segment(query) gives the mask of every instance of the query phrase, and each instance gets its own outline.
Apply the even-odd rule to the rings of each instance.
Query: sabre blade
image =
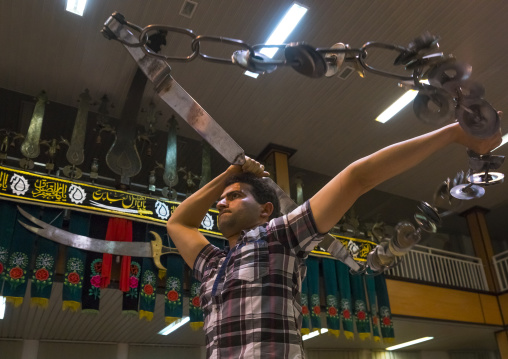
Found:
[[[33,223],[41,227],[41,228],[34,227],[23,222],[19,221],[22,226],[28,230],[40,236],[64,245],[76,248],[99,253],[106,253],[116,255],[144,257],[153,257],[150,243],[132,242],[118,242],[95,239],[84,236],[71,233],[50,225],[34,217],[19,207],[18,208],[19,212],[26,218]]]
[[[148,78],[154,83],[157,94],[197,132],[231,164],[242,165],[245,161],[244,151],[210,115],[170,76],[171,67],[163,60],[147,55],[141,48],[124,45],[126,49],[131,55]],[[113,17],[106,22],[107,28],[112,31],[118,40],[129,43],[137,43],[138,39],[124,26]]]

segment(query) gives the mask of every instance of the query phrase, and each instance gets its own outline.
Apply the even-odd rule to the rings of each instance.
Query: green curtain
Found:
[[[301,333],[305,335],[310,333],[310,314],[309,310],[308,291],[308,283],[307,276],[308,278],[307,274],[304,279],[302,281],[301,304],[302,310],[302,326]]]
[[[356,325],[356,329],[360,339],[363,340],[370,338],[370,321],[369,314],[367,308],[367,304],[363,276],[361,275],[351,275],[350,278],[352,291],[352,295],[354,311],[354,320]]]
[[[158,278],[157,276],[158,270],[152,258],[143,258],[142,265],[142,269],[140,287],[139,316],[140,319],[145,319],[148,321],[152,321],[155,308],[157,284]],[[154,231],[163,237],[166,228],[152,225],[147,225],[145,237],[145,242],[148,243],[154,239],[153,235],[149,232]]]
[[[12,241],[17,212],[15,203],[8,201],[0,200],[0,294],[2,294],[3,288],[3,283],[8,273],[7,271],[9,255]]]
[[[26,291],[30,262],[36,237],[35,234],[29,231],[19,224],[18,220],[16,220],[14,225],[13,238],[10,250],[4,277],[5,281],[3,293],[9,303],[13,303],[16,308],[21,305]],[[40,210],[40,206],[21,205],[22,209],[39,219]],[[25,219],[19,212],[16,218],[22,220]]]
[[[338,337],[340,333],[340,319],[338,307],[338,300],[337,298],[338,288],[335,264],[335,260],[326,258],[322,259],[324,282],[325,282],[326,302],[326,318],[328,330],[330,333]]]
[[[183,314],[183,284],[184,262],[182,257],[177,254],[168,254],[166,262],[167,274],[166,274],[165,297],[165,320],[167,324],[170,324],[176,320],[181,319]]]
[[[190,283],[189,309],[190,325],[193,330],[197,330],[203,327],[204,322],[203,312],[200,306],[200,290],[201,282],[195,279],[194,276],[191,276]]]
[[[379,322],[378,307],[376,290],[374,276],[373,278],[372,273],[369,269],[366,276],[365,274],[365,281],[366,285],[370,311],[370,316],[372,327],[373,338],[375,342],[379,342],[381,337],[380,334]]]
[[[50,298],[55,270],[55,264],[57,259],[59,244],[46,238],[37,237],[36,242],[37,253],[36,254],[31,286],[31,304],[43,308],[47,308]],[[47,207],[43,207],[42,221],[50,224],[58,228],[62,228],[63,218],[63,210]]]
[[[384,342],[389,343],[394,343],[394,332],[392,319],[386,282],[384,275],[379,275],[375,277],[375,283],[376,287],[377,297],[379,309],[381,332]]]
[[[86,252],[76,248],[70,247],[66,247],[65,272],[65,276],[63,285],[62,300],[62,310],[68,309],[75,312],[81,308],[81,302],[84,274],[85,274]],[[90,220],[90,214],[74,211],[70,214],[69,227],[69,232],[80,235],[87,236],[89,235]]]
[[[343,263],[339,261],[335,261],[339,289],[340,301],[340,308],[342,325],[344,333],[347,339],[354,339],[354,332],[353,317],[352,308],[351,287],[350,282],[349,267]]]
[[[321,316],[320,318],[321,310],[320,302],[319,283],[319,258],[309,257],[306,261],[307,267],[307,275],[308,281],[307,281],[309,293],[309,300],[311,311],[310,317],[311,321],[312,330],[321,330]]]

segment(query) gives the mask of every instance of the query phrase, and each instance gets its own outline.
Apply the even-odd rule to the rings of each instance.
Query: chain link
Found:
[[[202,35],[197,35],[190,29],[157,24],[149,25],[143,28],[124,20],[124,24],[139,33],[139,43],[131,43],[120,40],[124,45],[132,47],[141,47],[146,54],[167,61],[189,62],[199,57],[206,61],[224,64],[233,64],[262,73],[266,72],[266,68],[281,66],[298,66],[294,61],[288,61],[283,53],[283,59],[273,59],[261,54],[261,50],[267,48],[275,48],[283,50],[293,46],[302,46],[302,43],[277,44],[263,44],[251,45],[243,40],[225,37]],[[415,68],[411,76],[404,76],[376,68],[367,63],[368,56],[367,49],[378,48],[396,52],[399,57],[414,50],[401,46],[377,42],[368,42],[360,48],[351,48],[347,46],[343,48],[312,48],[313,52],[317,53],[324,58],[327,64],[335,62],[338,54],[345,54],[344,61],[356,63],[356,67],[375,74],[405,81],[413,81],[417,84],[415,76],[421,76],[422,70]],[[177,33],[191,37],[190,52],[188,56],[165,55],[156,53],[148,47],[148,41],[149,35],[157,31],[167,33]],[[239,46],[230,58],[223,58],[209,55],[203,52],[201,44],[204,42],[215,42],[228,45]],[[245,57],[245,61],[234,60],[235,54],[244,51],[249,52],[239,55]]]

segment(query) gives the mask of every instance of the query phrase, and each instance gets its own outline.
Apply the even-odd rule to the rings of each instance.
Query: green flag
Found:
[[[43,308],[47,308],[51,292],[55,270],[55,264],[57,259],[59,244],[53,241],[41,237],[37,237],[36,243],[37,250],[33,272],[31,288],[31,304]],[[61,228],[63,221],[63,210],[48,207],[44,207],[42,216],[42,220],[47,223],[50,223],[57,228]]]
[[[201,283],[192,276],[191,277],[190,289],[189,304],[189,309],[190,325],[193,330],[197,330],[203,327],[203,312],[200,306],[200,289]]]
[[[307,274],[304,279],[302,281],[301,304],[302,310],[302,324],[301,333],[305,335],[310,333],[310,317],[308,295],[308,283],[307,276],[308,278]]]
[[[386,282],[384,275],[380,275],[375,277],[375,281],[380,318],[381,333],[383,337],[383,341],[386,343],[394,343],[394,332],[392,319]]]
[[[67,247],[66,251],[65,270],[62,297],[62,310],[68,309],[72,311],[76,311],[81,308],[81,302],[83,282],[85,270],[86,256],[86,252],[77,248]],[[69,222],[69,231],[72,233],[85,236],[89,236],[90,214],[74,211],[71,214]]]
[[[344,333],[347,339],[354,339],[354,331],[353,320],[351,291],[349,271],[349,267],[343,263],[339,261],[335,261],[339,289],[340,301],[340,308],[342,325]]]
[[[321,330],[321,308],[320,304],[319,283],[319,259],[312,257],[308,257],[306,261],[307,267],[307,275],[308,281],[307,281],[309,293],[310,300],[309,300],[311,311],[310,318],[311,320],[312,330]]]
[[[16,217],[17,210],[15,205],[13,202],[2,200],[0,200],[0,294],[2,294],[3,284],[5,279],[8,274],[7,269],[10,250],[11,244],[13,237],[14,228]]]
[[[373,272],[367,272],[368,275],[365,276],[365,280],[367,289],[368,298],[370,310],[370,316],[372,325],[372,329],[373,337],[375,342],[379,342],[380,340],[379,318],[378,311],[378,307],[374,277],[370,274]]]
[[[183,314],[183,276],[184,262],[182,257],[177,254],[167,254],[167,268],[165,292],[165,320],[168,325],[178,319],[181,319]]]
[[[335,260],[326,258],[322,258],[323,269],[323,273],[325,285],[326,299],[326,316],[328,331],[332,334],[338,337],[340,333],[340,319],[339,315],[337,294],[338,292],[337,280],[335,264]]]
[[[28,272],[32,255],[36,235],[26,229],[16,220],[14,226],[13,238],[4,277],[5,281],[3,293],[9,303],[13,303],[16,308],[22,304],[27,285],[27,280],[29,279]],[[22,208],[27,212],[37,218],[39,218],[40,210],[40,206],[35,206],[23,205]],[[21,214],[17,213],[17,219],[25,218]]]
[[[370,338],[370,320],[368,312],[364,285],[363,276],[361,275],[351,275],[350,278],[352,291],[352,295],[354,311],[354,320],[356,325],[356,329],[360,339],[363,340]]]

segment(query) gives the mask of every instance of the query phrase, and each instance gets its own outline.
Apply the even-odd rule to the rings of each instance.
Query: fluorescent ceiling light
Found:
[[[6,307],[6,298],[2,296],[0,296],[0,320],[4,318],[5,311]]]
[[[385,123],[389,120],[396,114],[400,111],[414,99],[419,92],[415,90],[409,90],[382,113],[375,120],[382,123]],[[425,84],[429,84],[428,80],[423,80],[419,83]]]
[[[310,339],[324,333],[328,332],[328,330],[327,328],[323,328],[322,330],[321,328],[321,333],[317,330],[303,336],[302,337],[302,341],[304,341],[308,339]]]
[[[508,142],[508,134],[506,134],[502,136],[502,141],[500,145],[491,151],[493,151],[497,149],[502,146]]]
[[[388,351],[394,350],[405,347],[413,345],[430,340],[434,339],[434,337],[425,337],[421,338],[400,344],[386,348],[386,350],[390,350]]]
[[[385,123],[412,101],[417,95],[419,91],[413,90],[409,90],[384,111],[376,118],[376,121],[383,123]]]
[[[175,321],[160,331],[158,334],[163,335],[168,335],[173,332],[175,331],[185,324],[190,321],[190,317],[187,316],[187,317],[182,318]]]
[[[297,3],[293,3],[292,5],[278,24],[265,43],[268,45],[272,45],[283,44],[284,42],[300,21],[308,10],[308,8]],[[262,48],[259,52],[267,57],[272,58],[280,48]],[[246,70],[245,74],[254,78],[258,78],[259,74],[253,73]]]
[[[70,12],[78,15],[81,16],[83,15],[87,0],[67,0],[67,3],[66,10]]]

